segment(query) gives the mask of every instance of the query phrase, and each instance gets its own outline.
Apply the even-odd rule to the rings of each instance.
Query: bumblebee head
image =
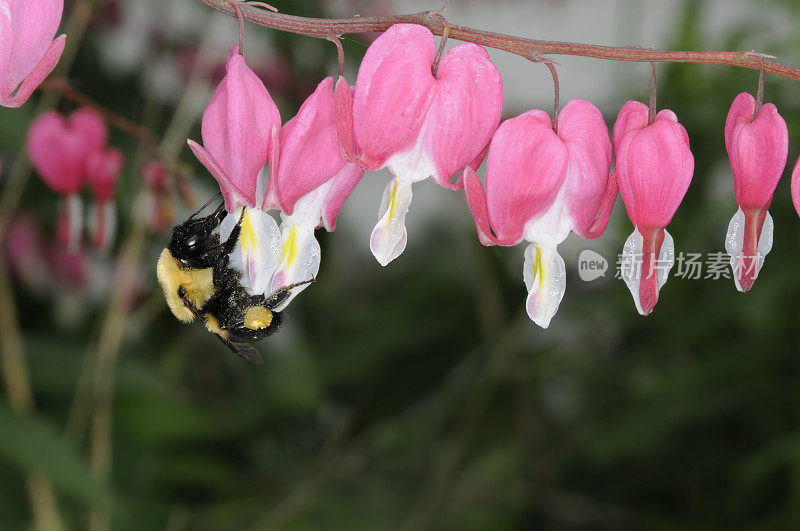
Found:
[[[211,215],[201,218],[195,218],[196,214],[192,215],[183,223],[175,227],[168,248],[177,261],[183,266],[189,268],[202,268],[212,266],[216,260],[219,243],[218,237],[213,235],[213,231],[217,228],[226,214],[223,203]]]

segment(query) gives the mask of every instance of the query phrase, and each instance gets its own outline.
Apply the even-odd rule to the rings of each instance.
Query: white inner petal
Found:
[[[263,294],[268,290],[271,277],[283,257],[283,248],[280,230],[276,221],[269,214],[257,209],[248,208],[242,220],[241,231],[234,250],[230,256],[230,265],[242,273],[241,283],[251,295]],[[237,209],[234,213],[228,214],[223,220],[220,226],[220,234],[221,242],[226,242],[241,215],[241,209]]]
[[[730,220],[725,240],[725,249],[731,257],[730,262],[736,287],[739,291],[743,291],[736,273],[739,269],[739,264],[742,259],[745,224],[745,217],[743,212],[740,207]],[[754,277],[756,279],[764,263],[766,255],[770,252],[773,244],[774,224],[771,215],[767,211],[759,239],[757,249],[756,269]]]
[[[572,222],[567,212],[565,203],[567,183],[565,179],[555,199],[548,209],[542,214],[528,221],[525,226],[523,234],[524,239],[528,241],[537,242],[555,247],[566,239],[572,227]]]
[[[426,179],[435,173],[436,169],[435,165],[429,153],[424,150],[424,146],[425,134],[428,127],[430,113],[422,126],[419,134],[414,145],[405,151],[392,156],[386,161],[385,166],[389,168],[393,174],[412,183],[421,181]]]
[[[81,236],[83,232],[83,203],[79,194],[73,194],[66,197],[65,202],[65,206],[67,214],[69,232],[68,237],[67,249],[69,253],[74,254],[79,251],[81,243]]]
[[[333,183],[333,178],[329,180],[310,192],[303,196],[295,203],[293,212],[291,216],[281,214],[282,220],[286,223],[300,227],[312,231],[320,224],[323,210],[327,196]]]
[[[529,316],[534,322],[543,328],[547,328],[558,309],[566,288],[566,271],[564,262],[554,246],[532,243],[526,247],[524,255],[523,278],[529,293],[526,302],[526,309]]]
[[[282,253],[283,257],[271,280],[268,295],[277,291],[283,287],[316,278],[319,271],[321,259],[321,250],[319,244],[315,238],[313,229],[310,230],[284,222],[282,226]],[[311,284],[306,284],[292,289],[289,297],[280,305],[275,310],[280,311],[286,307],[296,295],[307,288]]]
[[[621,262],[621,275],[632,295],[638,312],[644,315],[639,299],[639,289],[642,276],[643,247],[643,237],[636,228],[633,233],[627,238],[623,250]],[[659,289],[666,283],[670,271],[674,264],[674,240],[665,228],[665,234],[657,261],[655,265]]]
[[[405,225],[405,218],[410,206],[412,198],[412,182],[395,177],[388,184],[383,195],[379,212],[379,220],[372,232],[370,242],[371,251],[379,263],[384,266],[399,256],[405,248],[407,241],[407,233]]]

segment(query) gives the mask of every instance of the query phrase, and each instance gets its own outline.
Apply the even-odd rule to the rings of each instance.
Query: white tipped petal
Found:
[[[101,204],[96,203],[90,208],[89,217],[89,227],[96,250],[103,252],[107,251],[111,245],[113,241],[116,229],[116,208],[113,201],[109,201]]]
[[[74,254],[80,250],[83,231],[84,220],[83,215],[83,203],[79,194],[73,194],[66,197],[65,202],[65,214],[67,222],[67,249],[69,253]]]
[[[757,245],[755,263],[749,260],[747,264],[743,264],[743,253],[745,229],[745,216],[740,207],[730,221],[725,239],[725,249],[731,257],[730,262],[736,287],[740,292],[745,292],[740,282],[739,272],[745,270],[749,267],[755,267],[752,281],[756,279],[764,263],[766,255],[770,252],[773,244],[774,224],[771,215],[767,211]]]
[[[313,229],[309,230],[295,225],[284,224],[282,228],[283,258],[272,278],[267,296],[286,286],[302,282],[316,278],[319,270],[321,258],[321,250],[319,244],[315,238]],[[274,309],[280,312],[302,291],[311,284],[306,284],[291,289],[291,293],[287,299]]]
[[[640,302],[640,282],[642,278],[643,250],[643,237],[636,228],[633,233],[627,238],[623,250],[621,264],[621,275],[632,295],[638,312],[642,315],[646,315]],[[670,271],[674,264],[674,240],[665,228],[664,237],[656,264],[654,265],[659,289],[666,283]]]
[[[405,224],[405,216],[409,209],[412,198],[412,185],[410,181],[398,179],[396,176],[387,186],[383,195],[379,212],[379,220],[372,232],[370,240],[370,249],[380,265],[385,266],[400,255],[406,247],[407,235]]]
[[[276,221],[268,214],[258,209],[247,208],[241,223],[241,231],[235,248],[230,257],[230,265],[242,272],[241,283],[250,294],[254,295],[263,294],[268,291],[270,280],[276,268],[283,258],[283,248],[280,230]],[[220,226],[220,235],[222,243],[227,240],[241,215],[241,208],[235,212],[228,214],[223,220]]]
[[[566,288],[566,276],[565,263],[554,247],[546,246],[533,243],[525,248],[523,272],[524,281],[529,293],[526,302],[526,309],[529,316],[535,323],[543,328],[547,328],[558,309]]]

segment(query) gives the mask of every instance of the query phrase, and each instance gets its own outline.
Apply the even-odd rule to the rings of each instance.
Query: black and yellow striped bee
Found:
[[[181,224],[174,227],[170,243],[161,253],[157,265],[157,277],[171,311],[181,322],[188,323],[197,318],[231,350],[240,357],[257,364],[262,364],[263,360],[257,350],[247,343],[266,338],[277,330],[282,320],[281,312],[274,311],[290,294],[292,288],[315,281],[313,279],[284,287],[267,296],[249,294],[240,282],[240,272],[229,265],[229,257],[240,234],[244,212],[226,241],[222,243],[216,230],[226,215],[223,203],[209,216],[197,218],[198,214],[215,199],[212,200]]]

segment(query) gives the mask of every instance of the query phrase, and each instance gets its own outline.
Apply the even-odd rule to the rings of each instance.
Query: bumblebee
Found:
[[[250,295],[240,283],[240,273],[229,265],[229,257],[240,234],[244,211],[226,241],[222,243],[216,231],[226,214],[223,203],[210,215],[198,218],[198,214],[216,198],[215,197],[183,223],[174,227],[170,242],[160,255],[157,265],[157,278],[163,290],[168,306],[177,319],[185,323],[198,319],[232,351],[243,359],[261,365],[263,361],[259,353],[249,342],[262,340],[275,332],[280,326],[282,319],[281,312],[274,311],[291,293],[291,289],[314,281],[313,279],[284,287],[269,295]]]

